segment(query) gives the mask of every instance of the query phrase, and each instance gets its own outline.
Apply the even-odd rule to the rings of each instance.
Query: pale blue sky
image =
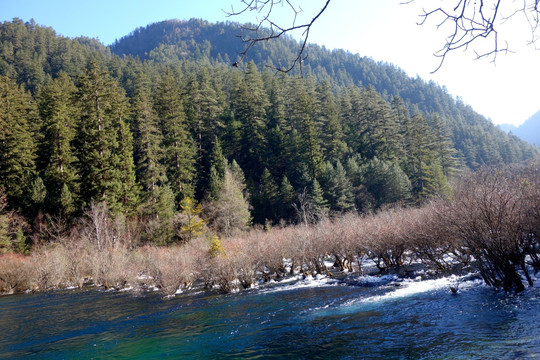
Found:
[[[476,110],[497,123],[521,123],[540,109],[540,100],[537,89],[540,82],[540,74],[537,70],[540,59],[540,52],[522,45],[527,39],[525,34],[513,30],[506,32],[516,53],[499,56],[495,65],[487,61],[474,61],[472,52],[456,52],[449,57],[441,70],[434,74],[429,73],[438,66],[438,60],[432,55],[443,45],[445,33],[436,30],[434,21],[421,27],[417,25],[423,6],[433,7],[437,3],[449,0],[416,0],[410,5],[400,5],[401,0],[333,0],[312,30],[309,41],[331,48],[342,48],[361,55],[396,64],[412,76],[418,75],[426,80],[432,80],[446,87],[452,95],[459,96]],[[94,0],[90,1],[68,0],[0,0],[0,21],[10,21],[15,17],[27,21],[33,18],[38,24],[51,27],[59,34],[70,37],[83,36],[96,37],[107,46],[136,28],[151,23],[174,18],[183,19],[200,18],[212,21],[256,21],[255,14],[249,14],[241,18],[229,19],[223,10],[240,4],[240,0]],[[294,0],[302,5],[304,18],[311,18],[323,4],[325,0]],[[279,21],[286,22],[288,11],[276,12]]]

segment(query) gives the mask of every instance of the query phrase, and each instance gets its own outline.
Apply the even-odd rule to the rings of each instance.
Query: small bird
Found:
[[[238,62],[235,62],[231,65],[234,67],[238,68],[239,64],[238,66]]]

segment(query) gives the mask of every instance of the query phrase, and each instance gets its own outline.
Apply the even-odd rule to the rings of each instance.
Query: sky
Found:
[[[492,59],[476,60],[473,49],[455,51],[448,56],[440,69],[432,74],[441,61],[433,54],[442,47],[448,33],[437,27],[438,23],[433,17],[420,27],[422,8],[431,9],[444,1],[447,5],[450,0],[415,0],[409,4],[401,4],[402,0],[332,0],[326,10],[314,24],[310,33],[309,41],[332,49],[339,48],[381,61],[394,64],[413,77],[418,76],[427,81],[431,80],[446,88],[448,92],[497,124],[507,123],[518,125],[540,110],[540,98],[538,90],[540,86],[540,51],[525,43],[531,38],[528,28],[524,27],[524,19],[515,16],[505,23],[500,33],[502,39],[507,40],[513,53],[499,54],[493,63]],[[90,1],[70,0],[0,0],[0,21],[10,21],[16,17],[26,21],[34,19],[37,24],[51,27],[60,35],[71,37],[84,36],[98,38],[104,45],[109,45],[139,27],[163,20],[199,18],[213,22],[224,21],[255,22],[258,14],[248,13],[238,17],[228,17],[225,11],[240,8],[240,0],[94,0]],[[291,0],[303,9],[296,20],[311,19],[324,4],[326,0]],[[291,12],[284,8],[274,11],[274,20],[285,26],[291,21]]]

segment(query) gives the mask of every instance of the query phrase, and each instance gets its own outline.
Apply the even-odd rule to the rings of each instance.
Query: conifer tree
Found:
[[[10,208],[28,207],[30,201],[29,197],[32,181],[35,177],[36,167],[35,163],[36,155],[36,148],[31,124],[36,122],[36,110],[30,94],[26,92],[12,80],[5,76],[0,76],[0,155],[0,187],[3,188]]]
[[[236,78],[233,91],[233,97],[232,102],[235,120],[239,122],[241,132],[240,135],[240,152],[235,156],[248,174],[248,177],[252,178],[261,173],[267,160],[266,156],[267,139],[265,133],[267,126],[266,108],[268,104],[267,94],[264,89],[261,75],[258,72],[255,64],[251,61],[247,66],[246,72],[244,78]]]
[[[137,77],[135,84],[134,96],[132,100],[133,116],[133,122],[136,136],[135,147],[135,156],[137,160],[137,172],[138,181],[142,186],[146,194],[150,194],[155,187],[163,185],[167,182],[163,160],[164,155],[161,147],[163,142],[163,136],[159,128],[158,117],[153,107],[149,80],[146,75],[141,73]],[[145,201],[151,200],[145,194]]]
[[[214,146],[210,157],[210,161],[209,182],[207,187],[206,198],[208,201],[217,200],[222,183],[225,170],[227,164],[222,152],[219,140],[215,137]]]
[[[125,154],[120,155],[123,144],[119,144],[119,133],[123,133],[121,129],[123,120],[128,117],[128,104],[123,92],[118,86],[117,82],[95,61],[91,61],[84,74],[79,77],[77,99],[80,110],[80,117],[78,133],[78,161],[81,183],[80,188],[83,201],[87,206],[93,201],[105,201],[113,213],[121,213],[128,210],[122,199],[124,198],[122,182],[130,175],[124,172],[134,170],[125,164],[119,164],[123,156],[130,156]]]
[[[329,204],[324,196],[324,192],[318,181],[314,179],[310,187],[309,191],[313,204],[316,216],[319,218],[323,217],[327,215],[329,211]]]
[[[192,139],[189,133],[183,103],[178,84],[172,73],[169,71],[162,76],[157,88],[156,101],[156,108],[160,120],[163,137],[164,164],[166,165],[166,174],[177,201],[179,201],[185,197],[192,197],[194,192],[195,165],[196,151]]]
[[[136,182],[135,167],[133,157],[133,138],[128,125],[123,120],[119,120],[118,137],[119,148],[118,149],[118,162],[117,166],[119,173],[120,187],[117,202],[120,207],[120,211],[123,211],[125,215],[133,215],[140,204],[140,185]]]
[[[318,130],[321,135],[321,143],[327,160],[336,161],[342,158],[347,150],[347,146],[344,140],[344,135],[340,119],[338,115],[338,109],[328,79],[317,85],[316,93],[317,97],[316,102],[316,107],[315,120]]]
[[[287,220],[291,220],[293,215],[293,210],[294,210],[293,206],[295,201],[295,192],[293,187],[286,176],[283,176],[280,187],[279,196],[280,204],[278,217]]]
[[[354,210],[354,197],[352,191],[352,186],[348,178],[345,170],[340,161],[338,161],[335,168],[330,165],[330,169],[327,169],[328,175],[328,183],[327,194],[329,201],[331,210],[338,213],[342,213]]]
[[[293,78],[290,87],[288,116],[292,128],[297,131],[298,141],[298,150],[299,160],[308,166],[311,176],[315,178],[319,176],[322,172],[324,167],[323,155],[320,144],[320,136],[315,124],[314,117],[314,111],[315,101],[313,92],[310,87],[311,83],[307,83],[303,78]]]
[[[61,195],[65,185],[69,191],[71,199],[70,210],[74,210],[75,203],[73,197],[77,191],[76,182],[77,178],[76,167],[76,159],[74,153],[73,144],[76,132],[76,125],[77,109],[74,103],[75,86],[66,73],[61,72],[57,78],[49,85],[44,88],[39,97],[39,108],[43,123],[44,140],[41,147],[41,155],[44,166],[44,183],[49,190],[48,199],[48,211],[54,214],[62,207]]]
[[[446,125],[443,118],[437,114],[433,114],[431,121],[431,129],[434,139],[434,149],[443,173],[447,178],[453,175],[458,170],[458,161],[456,157],[457,151],[454,149],[449,130]]]
[[[278,202],[279,192],[278,186],[269,170],[265,168],[261,176],[259,187],[255,203],[255,221],[263,224],[267,220],[275,221],[277,217],[276,206]]]

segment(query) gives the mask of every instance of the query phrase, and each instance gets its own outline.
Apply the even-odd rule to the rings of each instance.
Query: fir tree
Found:
[[[291,220],[293,216],[293,212],[294,208],[293,207],[295,200],[295,192],[293,186],[285,175],[282,179],[279,192],[279,196],[280,204],[278,217],[284,219]]]
[[[77,192],[76,182],[77,178],[76,167],[76,159],[74,153],[73,144],[76,132],[76,123],[77,109],[74,105],[73,98],[76,90],[75,86],[67,74],[62,72],[50,85],[45,87],[39,96],[39,108],[43,123],[44,142],[41,147],[41,155],[44,169],[44,181],[49,191],[48,199],[49,209],[53,214],[62,208],[61,201],[61,194],[65,184],[70,190],[71,206],[75,206],[72,193]]]
[[[185,197],[192,197],[194,192],[195,164],[196,151],[189,133],[185,115],[183,102],[180,93],[180,89],[176,80],[171,72],[166,72],[162,77],[158,85],[156,97],[156,108],[160,121],[163,134],[163,149],[165,156],[164,161],[167,171],[167,178],[178,202]]]
[[[149,80],[145,74],[138,74],[135,84],[134,96],[132,100],[133,114],[133,121],[136,139],[135,144],[135,152],[137,161],[137,178],[146,193],[151,193],[155,187],[165,184],[167,181],[163,164],[164,155],[161,146],[163,142],[163,136],[159,128],[157,112],[154,111]]]
[[[129,167],[120,166],[121,155],[119,153],[123,145],[119,143],[118,135],[121,130],[122,119],[127,117],[128,104],[123,92],[109,74],[97,62],[91,62],[84,74],[79,77],[77,99],[81,111],[79,124],[78,139],[78,162],[81,179],[81,196],[87,206],[93,201],[105,201],[111,210],[117,214],[126,211],[122,202],[122,183],[126,178],[125,171],[129,171]]]
[[[329,201],[331,210],[338,213],[342,213],[354,210],[354,197],[352,191],[352,186],[348,178],[345,170],[340,161],[338,161],[335,168],[333,166],[327,170],[329,177],[327,194]]]
[[[16,208],[29,206],[29,197],[31,184],[35,175],[36,167],[35,163],[36,155],[36,148],[32,128],[32,122],[35,122],[36,111],[31,96],[20,87],[16,85],[14,81],[4,76],[0,76],[0,187],[4,188],[10,207]]]

